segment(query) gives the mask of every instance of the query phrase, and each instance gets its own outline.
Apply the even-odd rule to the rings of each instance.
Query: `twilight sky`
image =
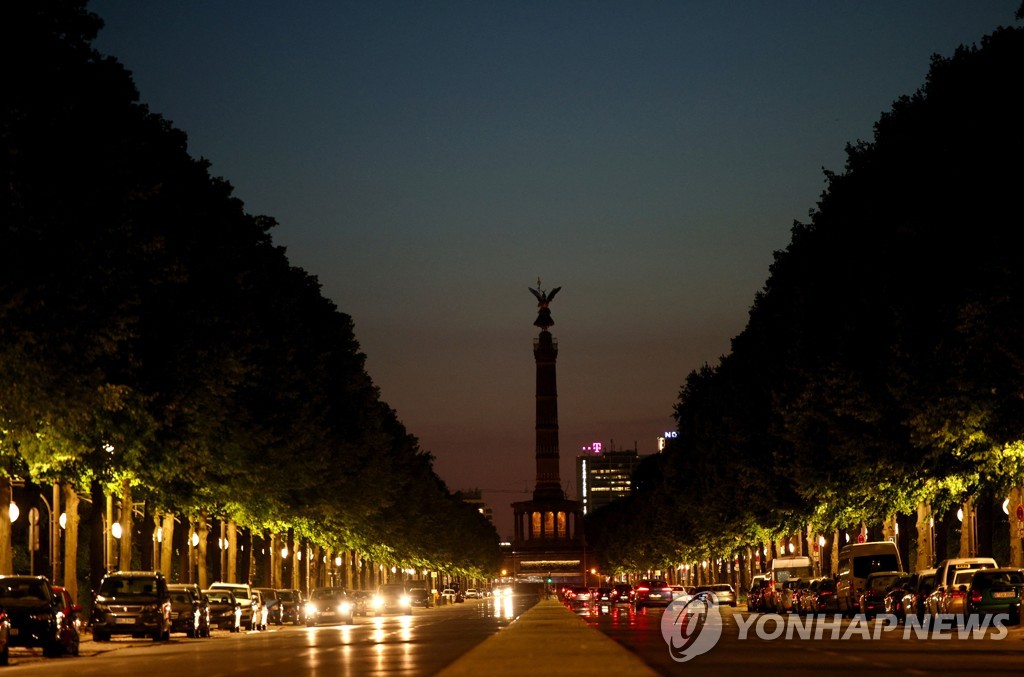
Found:
[[[503,539],[511,536],[511,502],[528,498],[534,484],[534,299],[527,287],[563,288],[551,305],[559,347],[558,372],[562,482],[575,498],[574,458],[582,446],[597,441],[653,454],[688,372],[727,353],[768,273],[773,251],[786,247],[793,219],[804,220],[825,186],[821,169],[842,170],[845,143],[871,138],[873,124],[894,99],[922,86],[932,53],[947,54],[1012,21],[1020,0],[713,2],[665,1],[275,2],[258,0],[94,0],[89,7],[107,22],[95,46],[131,69],[143,101],[189,135],[191,155],[210,159],[213,173],[230,180],[249,212],[276,217],[275,242],[286,247],[291,262],[318,276],[326,296],[352,317],[369,373],[407,428],[434,457],[437,472],[451,489],[482,488]]]

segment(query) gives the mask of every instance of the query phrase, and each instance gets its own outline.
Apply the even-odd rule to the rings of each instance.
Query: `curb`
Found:
[[[654,671],[637,657],[598,630],[592,628],[556,600],[541,600],[513,623],[471,650],[439,673],[446,677],[473,676],[503,677],[585,675],[589,677],[607,672],[632,675],[657,675]]]

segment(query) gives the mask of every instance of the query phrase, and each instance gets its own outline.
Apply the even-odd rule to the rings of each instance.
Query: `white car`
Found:
[[[456,598],[457,594],[454,589],[446,588],[441,591],[441,596],[445,603],[454,603]]]
[[[477,589],[473,588],[466,589],[465,598],[468,599],[474,599],[480,596]]]

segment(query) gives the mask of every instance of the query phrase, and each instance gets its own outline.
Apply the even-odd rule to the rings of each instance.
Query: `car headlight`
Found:
[[[317,609],[315,605],[311,603],[307,603],[305,606],[305,613],[308,615],[314,615],[317,613]]]
[[[348,614],[351,609],[351,604],[346,601],[340,603],[338,607],[338,613],[344,615]]]
[[[407,595],[402,595],[399,600],[399,605],[403,607],[411,605],[411,598]]]
[[[381,608],[384,604],[384,599],[380,596],[375,596],[372,601],[373,608]]]

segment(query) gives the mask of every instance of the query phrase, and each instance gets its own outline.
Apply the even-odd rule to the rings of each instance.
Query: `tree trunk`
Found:
[[[199,538],[197,549],[197,556],[198,584],[201,590],[207,589],[209,584],[209,576],[207,552],[208,547],[209,527],[205,509],[200,512],[197,531]]]
[[[227,524],[227,539],[228,543],[226,572],[222,572],[223,580],[230,583],[237,583],[237,550],[238,546],[237,529],[237,524],[231,519]]]
[[[12,524],[8,515],[0,515],[0,574],[10,575],[14,573],[13,566]],[[0,511],[6,512],[3,508],[8,508],[12,502],[12,486],[10,476],[0,477]]]
[[[73,601],[78,602],[78,579],[77,575],[79,515],[79,498],[74,483],[68,482],[61,485],[65,506],[66,518],[64,540],[64,586],[68,591]]]
[[[839,564],[839,557],[841,546],[839,530],[834,530],[833,535],[833,539],[831,549],[831,572],[834,576],[838,572]]]
[[[1022,539],[1024,535],[1024,522],[1018,521],[1016,510],[1018,506],[1024,504],[1024,487],[1019,485],[1011,488],[1008,497],[1009,501],[1008,506],[1009,516],[1008,520],[1010,557],[1008,565],[1017,568],[1024,568],[1024,543]]]
[[[106,498],[101,485],[98,480],[93,479],[90,486],[90,493],[92,502],[89,520],[90,564],[90,586],[93,591],[97,590],[102,579],[106,572],[106,537],[104,527],[104,509]]]
[[[959,557],[964,558],[974,556],[973,508],[972,501],[969,497],[961,506],[962,514],[962,519],[960,525],[960,552]]]
[[[124,570],[132,570],[132,545],[133,523],[132,496],[130,480],[126,478],[122,480],[121,491],[121,514],[119,520],[122,532],[119,545],[119,569]]]
[[[153,571],[158,568],[154,560],[155,540],[155,517],[152,511],[152,501],[147,501],[143,503],[143,517],[140,526],[140,565],[142,570],[147,571]]]
[[[175,527],[174,526],[174,515],[171,513],[164,513],[161,517],[160,567],[160,569],[167,581],[171,581],[173,566],[174,540]]]
[[[917,505],[917,520],[916,524],[917,534],[917,544],[915,561],[912,570],[916,571],[933,567],[935,563],[933,559],[934,544],[933,539],[931,507],[926,503],[922,502]]]

